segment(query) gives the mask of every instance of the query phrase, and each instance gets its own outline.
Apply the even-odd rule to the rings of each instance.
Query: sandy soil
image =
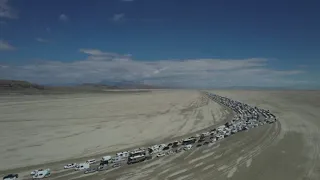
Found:
[[[276,114],[280,120],[277,123],[253,129],[247,132],[244,132],[223,140],[219,143],[212,146],[203,146],[189,152],[173,156],[170,156],[121,169],[103,172],[90,175],[73,175],[68,172],[63,172],[55,179],[72,178],[84,180],[95,179],[117,179],[121,180],[128,179],[151,180],[149,179],[160,180],[166,179],[171,180],[175,179],[182,180],[232,179],[241,180],[255,179],[264,180],[310,180],[316,180],[320,178],[320,154],[319,150],[320,140],[320,134],[319,130],[320,124],[320,91],[212,91],[212,92],[254,105],[268,109]]]
[[[193,91],[154,91],[150,93],[106,94],[50,95],[43,96],[39,95],[25,96],[0,96],[0,170],[33,165],[91,155],[105,152],[109,152],[131,147],[162,139],[176,137],[205,128],[218,122],[228,113],[225,109],[203,97],[199,92]]]
[[[272,180],[316,180],[320,179],[320,111],[320,91],[219,91],[211,91],[211,92],[267,109],[268,109],[277,115],[279,121],[271,125],[267,125],[253,129],[247,132],[238,133],[234,136],[225,139],[214,145],[204,146],[195,149],[188,152],[174,155],[120,168],[87,175],[69,170],[61,170],[62,163],[56,165],[54,175],[49,178],[57,180],[74,179],[86,180],[95,179],[99,180],[110,179],[115,179],[122,180],[127,179],[148,180],[152,179],[157,180],[169,179],[184,180],[230,179],[243,180],[253,179],[266,180],[274,179]],[[199,104],[197,103],[189,103],[199,98],[198,94],[194,94],[194,99],[191,92],[183,92],[187,94],[172,94],[172,97],[163,101],[174,101],[174,96],[181,97],[178,104]],[[163,124],[163,131],[170,132],[171,125]],[[159,107],[158,111],[161,111],[160,105],[162,101],[160,99],[152,104]],[[185,112],[186,106],[179,106],[180,112]],[[206,123],[217,123],[212,118]],[[183,130],[179,133],[189,133]],[[9,172],[20,172],[18,170]],[[199,124],[192,126],[199,127]],[[196,119],[194,114],[192,118]],[[170,120],[163,120],[167,122]]]

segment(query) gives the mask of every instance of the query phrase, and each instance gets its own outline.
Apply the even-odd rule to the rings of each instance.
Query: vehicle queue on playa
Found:
[[[202,145],[213,144],[220,140],[237,133],[243,131],[266,124],[274,123],[277,120],[275,115],[266,110],[255,107],[252,107],[247,104],[243,103],[221,96],[209,93],[205,93],[209,98],[218,103],[231,109],[236,113],[232,120],[218,127],[194,136],[165,144],[158,144],[146,148],[144,147],[129,151],[119,152],[112,156],[103,156],[99,162],[94,159],[90,159],[83,163],[73,163],[65,165],[63,169],[73,169],[77,171],[82,171],[86,174],[120,167],[126,164],[128,165],[137,163],[155,158],[158,158],[185,151],[202,146]],[[42,179],[51,175],[50,169],[40,169],[31,172],[32,179]],[[6,180],[12,180],[14,179],[6,178]],[[10,177],[9,175],[5,177]]]

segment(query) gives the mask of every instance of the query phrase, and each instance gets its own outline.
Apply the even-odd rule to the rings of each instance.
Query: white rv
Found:
[[[81,163],[76,166],[75,170],[79,171],[89,169],[90,168],[90,164],[88,163]]]

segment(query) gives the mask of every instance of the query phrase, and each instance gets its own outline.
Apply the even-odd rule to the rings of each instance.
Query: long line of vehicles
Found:
[[[112,168],[117,168],[125,165],[129,165],[165,156],[190,150],[194,148],[209,144],[213,144],[225,138],[240,132],[269,123],[269,124],[273,123],[277,120],[275,115],[273,115],[270,111],[255,107],[252,107],[247,104],[232,100],[228,98],[209,93],[205,93],[210,99],[220,104],[230,108],[236,113],[232,120],[218,127],[194,136],[165,144],[159,144],[148,147],[147,148],[143,147],[130,151],[119,152],[112,156],[108,155],[102,157],[100,161],[96,161],[95,159],[90,159],[83,163],[71,163],[64,166],[64,169],[73,169],[77,171],[82,171],[86,174],[106,170]],[[50,169],[40,169],[38,170],[32,171],[31,175],[33,179],[42,179],[51,175]],[[6,176],[6,180],[12,180],[19,175]]]

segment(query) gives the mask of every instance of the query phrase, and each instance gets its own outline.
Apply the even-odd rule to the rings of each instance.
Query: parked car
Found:
[[[35,179],[42,179],[50,176],[51,174],[51,170],[50,169],[46,169],[44,170],[39,171],[35,174],[34,174],[32,178]]]
[[[175,152],[178,153],[182,152],[183,148],[178,148],[178,150],[177,148]]]
[[[18,178],[18,174],[10,174],[4,177],[3,176],[3,180],[17,180]]]
[[[75,168],[77,164],[75,163],[70,163],[72,164],[68,164],[64,166],[64,169],[68,169]]]
[[[97,171],[97,169],[95,168],[89,168],[85,170],[84,173],[85,174],[93,173]]]
[[[86,163],[81,163],[77,165],[76,164],[75,170],[78,171],[85,170],[90,168],[90,164]]]
[[[103,171],[108,169],[108,165],[101,165],[99,166],[98,166],[97,170],[99,171]]]
[[[160,152],[162,153],[159,153],[155,156],[159,157],[162,157],[166,155],[164,152]]]
[[[185,151],[189,150],[193,147],[190,143],[189,145],[187,145],[183,148]]]
[[[43,171],[43,169],[37,169],[39,170],[35,170],[30,173],[30,175],[32,175],[33,177],[33,175],[37,174],[38,171]]]
[[[86,163],[91,164],[97,163],[96,162],[96,160],[94,159],[89,159],[91,160],[87,160]]]
[[[116,163],[112,165],[112,169],[113,168],[121,167],[121,164],[120,163]]]
[[[172,150],[169,151],[165,154],[170,155],[174,153],[174,151]]]

